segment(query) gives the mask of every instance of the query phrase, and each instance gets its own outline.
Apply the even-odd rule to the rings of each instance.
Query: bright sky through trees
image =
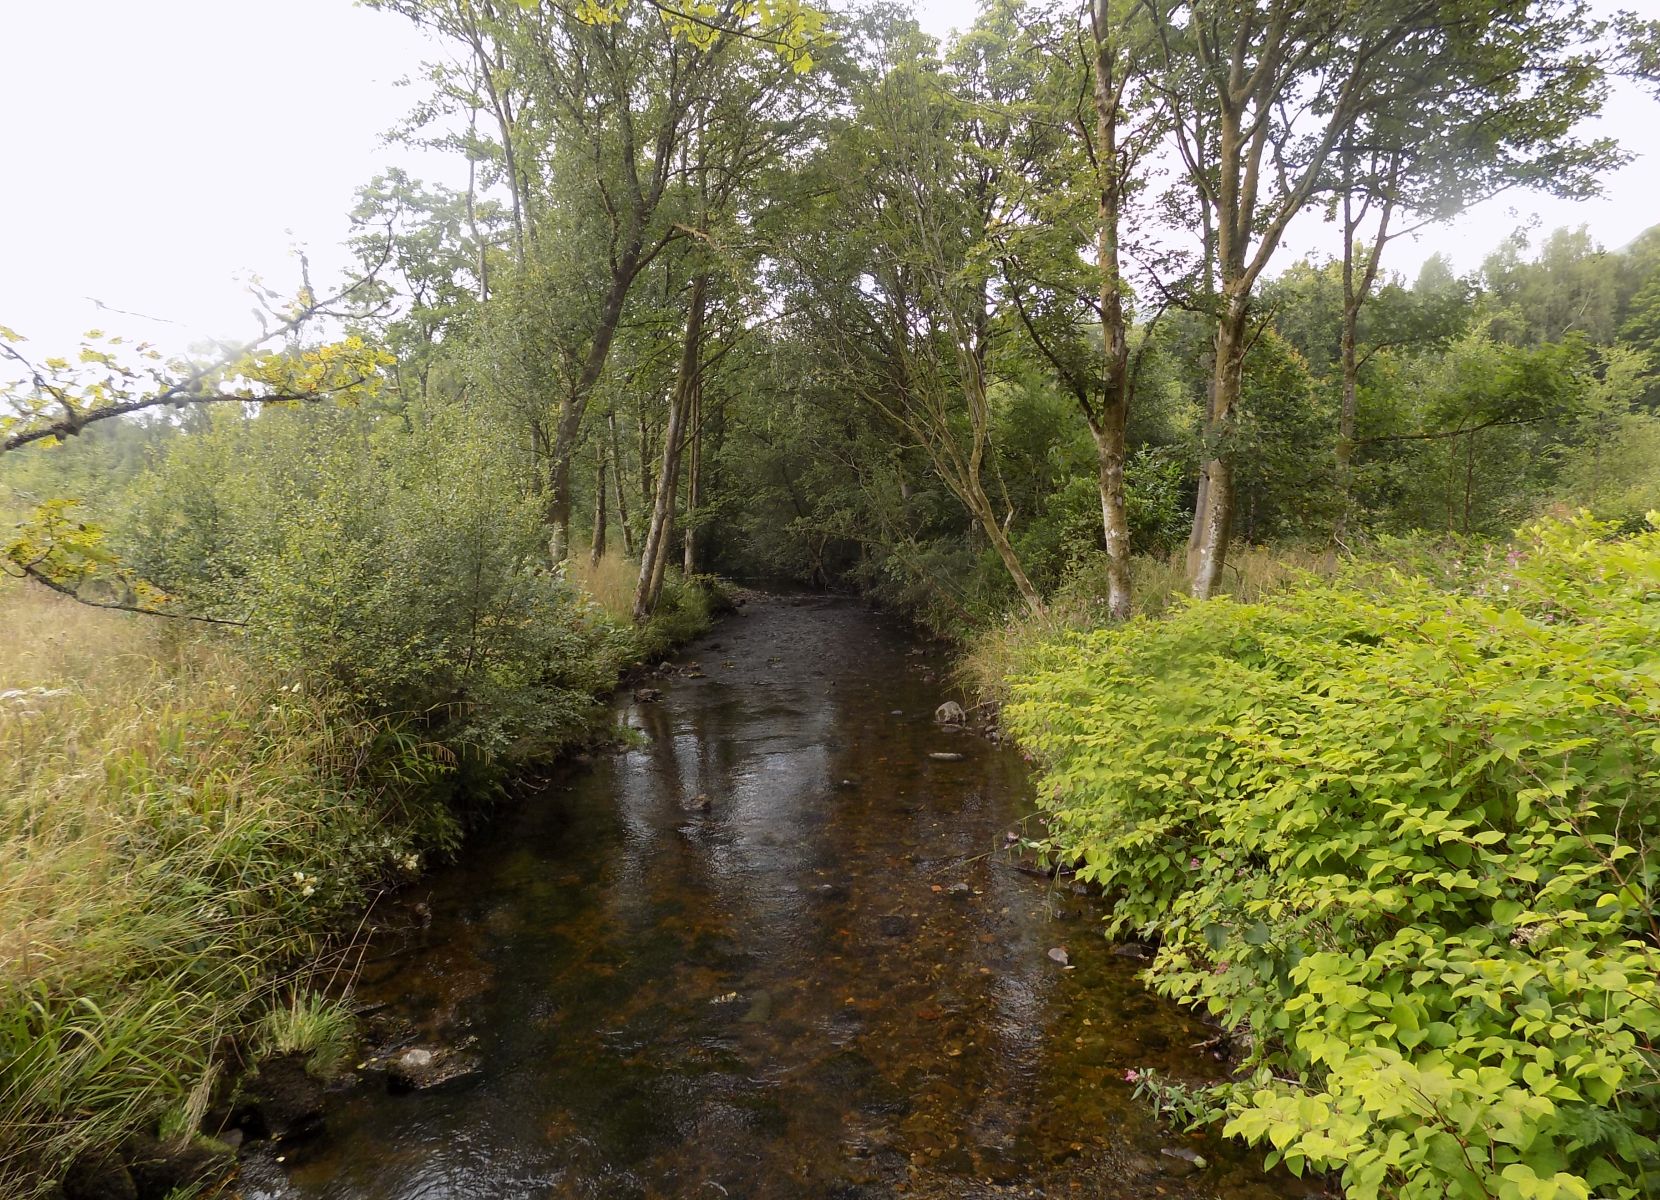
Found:
[[[393,85],[437,51],[406,21],[340,0],[292,0],[270,5],[244,0],[169,0],[141,6],[116,0],[89,0],[77,5],[24,5],[7,16],[7,52],[0,64],[0,110],[9,114],[8,172],[0,200],[0,317],[45,350],[67,348],[90,326],[118,323],[87,299],[177,322],[173,326],[123,323],[173,349],[199,336],[244,336],[254,325],[238,278],[254,271],[285,291],[299,280],[291,248],[304,245],[322,284],[340,270],[354,189],[394,162],[417,176],[459,185],[458,161],[383,143],[381,135],[405,114],[416,95]],[[1506,233],[1536,218],[1542,230],[1584,222],[1604,245],[1619,247],[1655,220],[1660,154],[1647,151],[1660,107],[1635,88],[1620,87],[1598,127],[1641,156],[1606,182],[1607,198],[1577,204],[1523,192],[1499,198],[1393,249],[1390,266],[1410,276],[1430,253],[1445,252],[1459,269],[1473,269]],[[972,22],[972,0],[921,0],[924,27],[940,35]],[[1305,217],[1290,231],[1286,255],[1335,252],[1335,236],[1317,217]]]

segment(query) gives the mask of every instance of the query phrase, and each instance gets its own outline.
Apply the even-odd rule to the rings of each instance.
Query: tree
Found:
[[[1628,159],[1611,139],[1582,139],[1573,130],[1600,109],[1608,93],[1598,40],[1606,27],[1588,19],[1578,1],[1480,4],[1442,20],[1452,28],[1410,39],[1387,61],[1348,140],[1338,146],[1334,203],[1342,236],[1341,396],[1337,450],[1340,507],[1333,534],[1334,547],[1346,536],[1361,354],[1359,313],[1373,294],[1385,248],[1398,238],[1512,188],[1526,186],[1573,198],[1596,194],[1599,174]]]
[[[662,208],[694,127],[694,112],[716,88],[720,68],[741,47],[759,43],[782,56],[794,72],[807,70],[822,36],[820,14],[794,0],[779,4],[729,3],[696,9],[585,0],[574,9],[527,0],[507,4],[464,0],[376,0],[462,45],[461,60],[432,67],[436,99],[416,115],[417,123],[455,109],[492,114],[497,132],[493,143],[470,135],[464,148],[495,163],[509,190],[520,262],[541,259],[536,292],[552,286],[572,293],[551,302],[565,319],[548,326],[558,381],[557,397],[537,397],[543,412],[532,422],[531,439],[545,465],[550,558],[563,562],[570,541],[573,460],[589,402],[600,382],[631,292],[652,261],[685,232]]]
[[[1133,293],[1124,269],[1127,212],[1133,199],[1145,189],[1145,164],[1160,135],[1151,107],[1134,91],[1147,34],[1136,4],[1091,0],[1078,27],[1079,14],[1071,5],[1039,16],[1024,13],[1005,15],[999,27],[988,25],[995,9],[983,16],[976,35],[1025,50],[1023,90],[1002,100],[1024,124],[1007,169],[1016,196],[993,235],[1011,305],[1022,329],[1076,402],[1095,451],[1098,500],[1107,559],[1108,609],[1117,620],[1131,614],[1130,533],[1125,494],[1126,437],[1138,367],[1132,356],[1131,320]],[[1087,262],[1079,250],[1092,246],[1095,262]],[[1019,24],[1018,38],[1005,27]]]
[[[794,248],[794,266],[809,293],[800,306],[841,384],[921,453],[991,546],[1029,611],[1042,612],[1044,604],[1008,536],[1015,512],[998,510],[987,487],[996,486],[991,381],[994,328],[988,234],[1009,199],[1009,184],[995,151],[1011,133],[1006,118],[994,109],[977,107],[956,93],[954,76],[935,56],[933,43],[911,28],[896,30],[877,77],[860,90],[856,120],[830,147],[821,170],[838,182],[835,197],[822,205]]]
[[[1588,77],[1583,42],[1604,27],[1588,21],[1578,1],[1479,0],[1451,6],[1426,0],[1412,3],[1294,3],[1282,0],[1235,8],[1171,0],[1146,5],[1162,51],[1149,76],[1173,129],[1175,150],[1204,217],[1200,233],[1207,243],[1214,229],[1218,287],[1216,349],[1206,434],[1206,455],[1196,521],[1198,551],[1191,585],[1196,596],[1209,596],[1218,584],[1232,526],[1232,467],[1230,446],[1253,315],[1253,296],[1293,217],[1324,195],[1391,196],[1398,205],[1408,177],[1431,184],[1458,166],[1443,156],[1467,140],[1492,150],[1484,165],[1501,176],[1543,141],[1567,108],[1564,98],[1533,127],[1518,124],[1496,135],[1486,124],[1495,93],[1506,103],[1499,110],[1514,120],[1529,91],[1526,54],[1560,38],[1558,60],[1543,64],[1542,75],[1562,66],[1582,84]],[[1447,123],[1428,130],[1427,159],[1440,164],[1433,172],[1415,166],[1414,96],[1450,97]],[[1357,304],[1369,290],[1376,267],[1350,259],[1361,273],[1348,284]],[[1352,198],[1348,216],[1358,229]]]

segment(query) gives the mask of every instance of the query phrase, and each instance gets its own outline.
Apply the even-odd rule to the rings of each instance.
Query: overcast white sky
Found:
[[[75,3],[7,3],[0,61],[0,111],[6,114],[4,174],[0,176],[0,322],[29,336],[38,355],[69,349],[89,326],[120,327],[175,347],[200,334],[242,338],[256,327],[237,277],[256,272],[286,291],[298,280],[291,247],[306,245],[322,282],[342,269],[346,214],[357,186],[396,161],[423,178],[459,183],[456,164],[383,144],[381,135],[407,111],[414,95],[393,85],[435,51],[404,19],[337,0],[79,0]],[[1537,218],[1545,229],[1585,222],[1603,244],[1617,248],[1660,217],[1660,105],[1634,89],[1622,91],[1598,126],[1642,156],[1606,181],[1606,198],[1574,205],[1529,193],[1512,193],[1394,250],[1391,266],[1409,275],[1438,250],[1467,270],[1518,224]],[[972,21],[974,0],[921,0],[922,23],[939,35]],[[1294,229],[1287,255],[1331,249],[1317,221]],[[88,298],[176,323],[154,325],[97,312]]]

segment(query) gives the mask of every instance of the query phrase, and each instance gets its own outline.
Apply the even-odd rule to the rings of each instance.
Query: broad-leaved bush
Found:
[[[1154,936],[1161,946],[1148,978],[1161,993],[1210,1012],[1248,1049],[1239,1073],[1214,1091],[1226,1132],[1261,1145],[1293,1170],[1338,1171],[1350,1198],[1636,1198],[1659,1189],[1660,930],[1654,906],[1660,862],[1660,531],[1625,536],[1583,517],[1537,524],[1461,588],[1377,569],[1244,604],[1225,599],[1181,606],[1165,618],[1058,637],[1031,650],[1015,676],[1008,725],[1048,768],[1043,793],[1057,845],[1114,903],[1110,932]]]

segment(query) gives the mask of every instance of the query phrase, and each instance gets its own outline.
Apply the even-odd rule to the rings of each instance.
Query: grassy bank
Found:
[[[413,878],[427,860],[454,847],[460,824],[451,802],[457,764],[466,760],[473,784],[510,768],[512,759],[493,752],[481,771],[480,749],[449,740],[492,716],[438,725],[417,715],[367,717],[302,671],[283,671],[249,639],[202,632],[189,625],[91,610],[31,588],[0,588],[0,812],[0,1195],[31,1195],[86,1149],[112,1146],[137,1129],[177,1139],[191,1136],[214,1097],[262,1050],[315,1050],[338,1038],[338,1023],[307,998],[334,967],[319,957],[354,921],[375,892]],[[711,593],[699,585],[680,585],[654,625],[640,632],[607,616],[598,604],[569,615],[588,647],[584,678],[607,679],[707,625]],[[586,737],[596,710],[573,706],[557,727],[538,722],[531,754]]]
[[[1142,1086],[1191,1120],[1217,1122],[1297,1170],[1338,1171],[1349,1197],[1632,1197],[1656,1194],[1660,1124],[1660,928],[1655,913],[1660,853],[1660,532],[1625,537],[1581,521],[1539,525],[1505,551],[1440,564],[1436,571],[1360,567],[1334,582],[1312,580],[1244,601],[1185,604],[1117,628],[1013,630],[981,658],[1009,676],[1008,726],[1045,766],[1041,791],[1056,849],[1114,901],[1111,933],[1148,936],[1160,946],[1147,978],[1162,993],[1207,1011],[1231,1033],[1240,1069],[1205,1092],[1183,1093],[1146,1079]]]

